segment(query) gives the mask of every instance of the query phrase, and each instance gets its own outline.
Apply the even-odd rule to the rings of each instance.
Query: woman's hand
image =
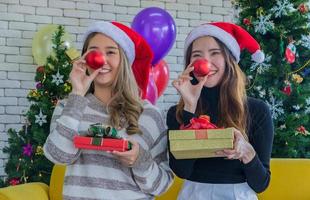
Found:
[[[241,133],[241,132],[235,129],[234,130],[234,147],[232,150],[228,149],[216,152],[217,155],[220,155],[228,158],[229,159],[238,159],[245,164],[249,163],[255,156],[256,153],[254,149],[250,143],[246,141],[244,137]]]
[[[128,151],[122,152],[115,151],[111,152],[113,156],[117,158],[122,164],[128,167],[132,167],[136,161],[138,157],[139,153],[139,145],[136,141],[132,140],[129,139],[129,141],[132,145],[132,149]]]
[[[178,91],[181,95],[185,105],[184,106],[184,110],[194,113],[195,113],[196,108],[199,97],[204,84],[206,81],[208,76],[205,76],[202,80],[201,79],[197,85],[192,85],[190,80],[194,79],[190,76],[190,74],[194,69],[194,68],[191,63],[176,80],[173,81],[172,84]]]
[[[86,52],[82,57],[74,62],[73,61],[73,66],[69,76],[72,86],[72,91],[71,93],[83,96],[85,96],[85,95],[89,88],[92,82],[98,74],[100,70],[100,68],[96,70],[90,75],[89,76],[86,74],[87,66],[86,62],[84,59],[85,55],[89,52]]]

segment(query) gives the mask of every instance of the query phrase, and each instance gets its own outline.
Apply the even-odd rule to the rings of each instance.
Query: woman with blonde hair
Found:
[[[149,69],[153,56],[152,51],[143,38],[127,26],[117,22],[97,22],[89,26],[84,36],[84,44],[81,58],[74,62],[70,77],[72,85],[72,92],[67,99],[59,102],[54,111],[51,124],[51,130],[44,147],[45,156],[52,162],[67,165],[63,191],[63,200],[94,199],[124,200],[129,199],[151,199],[165,191],[169,187],[173,176],[168,164],[166,127],[160,111],[147,101],[140,99],[145,95],[147,86]],[[96,123],[112,126],[117,130],[118,135],[128,140],[132,145],[132,149],[124,152],[114,151],[110,152],[81,149],[74,148],[73,137],[77,135],[86,135],[90,125]],[[97,69],[92,68],[85,62],[85,56],[91,51],[100,51],[104,57],[105,63]]]

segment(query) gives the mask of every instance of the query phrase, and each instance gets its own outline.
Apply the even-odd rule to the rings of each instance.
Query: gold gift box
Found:
[[[225,129],[212,129],[190,130],[170,130],[169,132],[170,150],[176,159],[182,159],[201,158],[216,157],[220,157],[215,154],[216,151],[226,149],[233,149],[233,128],[227,128]]]

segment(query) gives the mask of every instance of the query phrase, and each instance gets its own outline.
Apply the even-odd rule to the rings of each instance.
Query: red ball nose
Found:
[[[92,51],[90,51],[85,57],[85,58],[87,65],[94,69],[97,69],[101,67],[105,64],[105,60],[103,55],[100,51],[96,50]]]
[[[200,76],[205,76],[210,72],[209,63],[206,59],[198,59],[197,60],[196,59],[192,65],[194,66],[194,68],[193,72],[195,76],[202,77]]]

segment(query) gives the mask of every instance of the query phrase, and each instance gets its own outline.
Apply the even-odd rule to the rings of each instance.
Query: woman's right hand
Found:
[[[84,58],[85,56],[88,52],[86,52],[81,58],[73,62],[73,66],[69,76],[72,86],[72,91],[71,93],[78,95],[85,96],[85,95],[89,88],[92,82],[98,74],[100,70],[100,68],[96,70],[92,73],[89,75],[86,74],[87,66],[86,62]]]
[[[182,98],[184,102],[184,110],[188,111],[189,112],[195,113],[196,108],[198,100],[200,96],[203,86],[206,81],[208,76],[207,75],[202,79],[199,81],[197,85],[192,85],[190,80],[194,79],[190,76],[190,74],[194,69],[191,62],[180,76],[175,80],[171,83],[178,91],[182,97]]]

